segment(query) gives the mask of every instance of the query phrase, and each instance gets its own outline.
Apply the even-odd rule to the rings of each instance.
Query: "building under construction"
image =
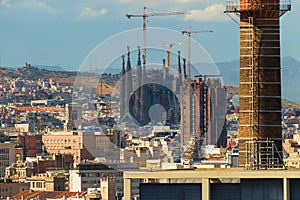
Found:
[[[125,71],[125,57],[122,55],[122,76],[120,82],[120,114],[122,122],[133,122],[137,125],[141,126],[149,124],[153,120],[157,122],[163,122],[167,125],[175,126],[180,124],[180,102],[176,95],[176,88],[174,91],[173,85],[176,87],[177,83],[181,76],[181,67],[178,71],[178,74],[176,78],[166,73],[165,66],[161,69],[146,69],[146,65],[145,56],[143,56],[143,67],[141,60],[140,49],[138,49],[138,58],[136,71],[131,69],[130,52],[128,49],[127,67]],[[159,105],[164,109],[157,109],[153,112],[159,111],[153,117],[150,112],[154,105]],[[179,59],[180,55],[178,55]]]
[[[170,73],[169,62],[167,70],[164,58],[162,68],[151,68],[151,66],[146,66],[144,55],[142,63],[140,49],[138,49],[138,57],[136,69],[131,68],[130,52],[128,48],[127,59],[127,65],[125,62],[125,56],[122,56],[122,76],[120,82],[120,114],[122,122],[132,122],[139,126],[143,126],[153,122],[160,122],[175,128],[180,128],[180,141],[182,145],[186,145],[190,143],[190,138],[197,138],[197,142],[201,145],[213,145],[217,144],[225,124],[225,90],[218,75],[199,75],[199,77],[191,78],[187,77],[187,64],[186,59],[182,58],[178,51],[177,73],[174,75]],[[216,76],[216,78],[212,78],[209,76]],[[180,61],[183,60],[183,67]]]
[[[272,0],[240,0],[240,4],[231,2],[227,3],[226,13],[234,13],[240,17],[240,89],[239,142],[239,166],[243,167],[245,166],[254,169],[262,169],[282,167],[282,141],[281,118],[281,77],[280,54],[280,16],[291,9],[291,5],[289,1]]]

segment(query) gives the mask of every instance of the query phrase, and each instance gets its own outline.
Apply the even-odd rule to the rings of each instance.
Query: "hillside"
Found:
[[[226,95],[227,97],[237,95],[239,95],[239,87],[237,86],[232,86],[227,84],[226,86],[225,84],[226,90]],[[284,98],[282,100],[282,108],[287,109],[285,108],[290,108],[299,109],[300,111],[300,104],[290,101]]]
[[[299,83],[298,83],[300,72],[300,62],[297,60],[291,57],[283,57],[281,62],[282,64],[282,74],[281,72],[282,80],[282,94],[283,98],[288,99],[295,102],[300,103],[300,87],[298,87]],[[233,85],[238,86],[239,84],[239,60],[235,60],[233,61],[218,63],[217,64],[217,65],[222,75],[223,80],[225,84]]]
[[[112,93],[114,90],[114,86],[118,80],[118,75],[105,74],[96,76],[95,74],[83,72],[79,73],[74,71],[58,71],[43,69],[31,66],[21,67],[23,68],[12,69],[0,67],[0,76],[1,80],[5,80],[9,81],[11,79],[18,78],[35,80],[42,79],[52,79],[61,84],[72,85],[76,82],[76,86],[89,87],[99,88],[100,80],[102,81],[102,87],[103,93]],[[282,76],[287,77],[291,77],[287,82],[287,78],[283,78],[283,104],[283,108],[292,107],[300,110],[300,104],[292,102],[295,100],[293,98],[289,98],[290,95],[284,95],[291,90],[294,92],[292,96],[299,96],[298,93],[300,94],[300,88],[297,86],[298,74],[300,71],[300,62],[297,61],[291,58],[286,58],[282,61],[291,67],[284,70]],[[223,81],[224,81],[227,93],[227,96],[239,95],[239,91],[238,86],[235,86],[235,84],[227,84],[229,83],[238,83],[238,72],[239,74],[238,65],[239,65],[238,61],[234,61],[226,63],[217,64],[222,75]],[[294,84],[294,86],[289,86],[290,84]],[[291,101],[286,99],[293,99]]]
[[[97,88],[100,80],[100,75],[96,76],[95,74],[87,73],[84,72],[80,73],[73,71],[57,71],[58,67],[53,70],[50,68],[52,70],[43,69],[28,65],[30,66],[25,66],[21,68],[6,68],[0,67],[0,76],[1,80],[5,80],[9,81],[9,80],[17,78],[34,80],[43,79],[52,79],[61,84],[72,85],[76,82],[76,85],[87,87],[93,87]],[[106,74],[101,76],[101,80],[103,81],[103,92],[107,93],[111,93],[113,90],[113,85],[115,84],[117,75],[108,75]]]

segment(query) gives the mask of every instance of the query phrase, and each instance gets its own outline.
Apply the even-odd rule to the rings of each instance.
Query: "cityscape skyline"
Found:
[[[80,1],[75,3],[55,1],[48,2],[35,0],[25,1],[16,1],[2,0],[0,4],[0,27],[2,31],[0,39],[3,48],[0,51],[1,66],[22,66],[26,61],[33,64],[58,65],[70,70],[77,70],[90,51],[96,46],[111,36],[120,32],[141,27],[142,19],[132,19],[130,20],[125,17],[125,13],[136,14],[142,14],[144,5],[149,8],[149,13],[176,11],[190,11],[192,15],[187,15],[160,17],[152,17],[147,20],[147,27],[162,27],[171,29],[179,32],[187,29],[189,25],[194,30],[213,30],[215,33],[205,34],[196,34],[191,37],[204,47],[215,62],[222,62],[237,59],[239,54],[238,48],[239,44],[236,38],[239,34],[237,25],[224,13],[226,1],[220,0],[209,1],[203,0],[177,0],[170,5],[170,0],[159,1],[136,1],[132,0],[104,1]],[[282,56],[291,56],[300,61],[300,57],[297,53],[297,41],[296,37],[300,34],[300,28],[294,27],[299,17],[299,13],[295,11],[300,7],[300,2],[293,2],[293,11],[282,18],[282,44]],[[219,48],[227,46],[235,47],[237,48]]]
[[[294,26],[299,18],[300,0],[234,0],[237,2],[222,0],[82,0],[78,1],[14,0],[0,0],[0,69],[0,199],[71,200],[96,200],[211,199],[248,199],[299,199],[300,170],[300,106],[298,80],[300,69],[300,55],[297,50],[300,28]]]

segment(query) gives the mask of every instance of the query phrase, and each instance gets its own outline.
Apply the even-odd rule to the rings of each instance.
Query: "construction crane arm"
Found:
[[[191,31],[191,33],[199,33],[210,32],[214,32],[211,30],[201,30],[203,31],[200,30],[198,31]]]
[[[149,16],[163,16],[174,15],[178,15],[191,14],[188,12],[170,12],[168,13],[150,13],[146,15]]]
[[[185,44],[181,42],[179,43],[174,43],[162,44],[162,47],[172,47],[176,45],[181,45]]]
[[[182,31],[183,36],[185,34],[198,33],[210,32],[214,32],[211,30],[200,30],[196,31]]]
[[[188,12],[171,12],[169,13],[157,13],[141,14],[126,14],[125,16],[130,19],[130,18],[135,17],[143,17],[158,16],[165,16],[174,15],[178,15],[191,14]]]
[[[141,15],[129,14],[124,15],[129,19],[133,17],[143,17],[145,15]]]

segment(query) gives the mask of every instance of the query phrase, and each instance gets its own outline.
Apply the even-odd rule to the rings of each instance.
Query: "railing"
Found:
[[[291,9],[291,1],[289,0],[284,0],[286,1],[282,1],[279,3],[251,3],[239,4],[238,2],[228,1],[226,5],[226,12],[239,12],[245,10],[273,10],[286,11],[290,11]]]

